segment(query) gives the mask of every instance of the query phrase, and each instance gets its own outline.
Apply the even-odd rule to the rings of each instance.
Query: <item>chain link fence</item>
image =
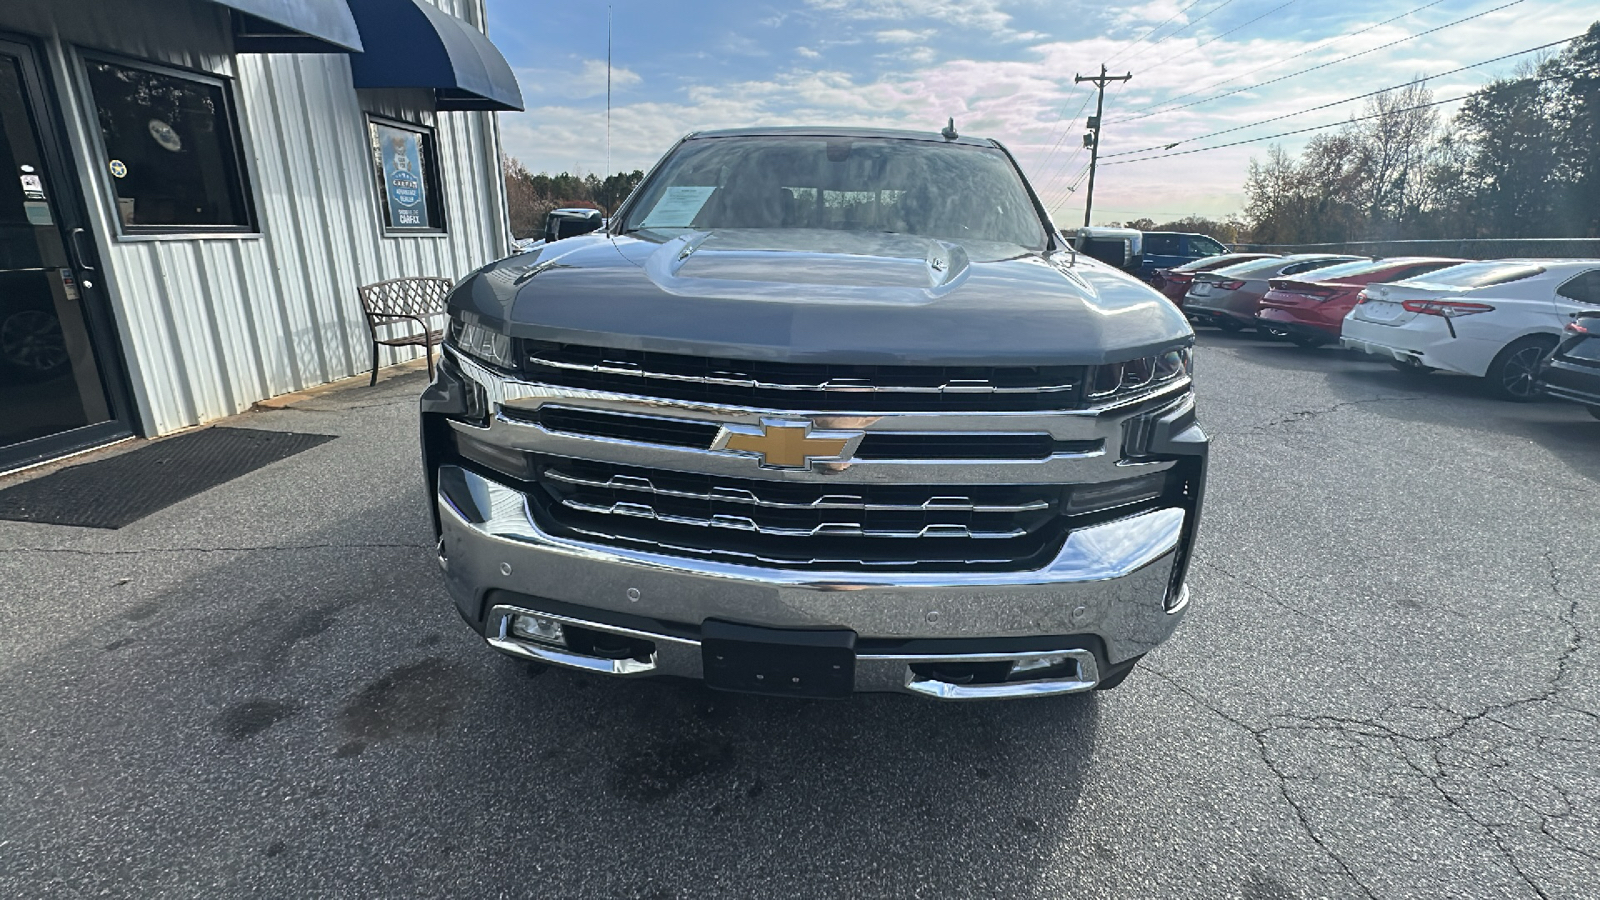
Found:
[[[1346,253],[1355,255],[1378,257],[1424,256],[1478,259],[1530,258],[1600,259],[1600,238],[1487,238],[1371,241],[1305,244],[1262,244],[1244,243],[1231,245],[1238,251],[1254,251],[1286,254],[1316,252]]]

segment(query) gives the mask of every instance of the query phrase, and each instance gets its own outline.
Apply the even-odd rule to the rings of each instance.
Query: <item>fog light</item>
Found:
[[[559,646],[565,646],[566,642],[563,628],[560,622],[539,616],[515,615],[512,620],[511,629],[513,634],[527,639]]]

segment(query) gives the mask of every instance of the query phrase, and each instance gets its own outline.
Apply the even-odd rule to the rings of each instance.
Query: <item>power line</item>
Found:
[[[1300,0],[1286,0],[1288,1],[1242,24],[1198,44],[1194,47],[1176,54],[1166,59],[1145,68],[1147,72],[1165,65],[1176,59],[1183,57],[1261,20],[1299,1]]]
[[[1195,0],[1129,44],[1107,61],[1113,61],[1125,54],[1162,27],[1198,4],[1202,0]],[[1222,0],[1224,1],[1181,27],[1163,36],[1147,49],[1152,49],[1176,35],[1193,27],[1236,0]],[[1228,35],[1258,21],[1298,1],[1288,0],[1279,6],[1247,22],[1198,45],[1189,52]],[[1047,190],[1053,190],[1061,175],[1070,168],[1081,152],[1081,147],[1069,157],[1067,162],[1052,175],[1047,176],[1048,182]],[[1040,169],[1047,169],[1067,136],[1071,131],[1071,126],[1066,124]],[[1064,122],[1074,122],[1087,106],[1088,100],[1087,96],[1075,114]],[[1096,143],[1094,150],[1098,150],[1098,133],[1102,118],[1097,114],[1095,127]],[[1091,152],[1090,179],[1092,192],[1094,152]],[[1164,60],[1163,64],[1185,54],[1181,53]],[[1099,95],[1103,104],[1103,85]],[[1121,83],[1115,86],[1120,89]]]
[[[1223,135],[1308,113],[1322,110],[1455,74],[1566,43],[1579,38],[1580,34],[1448,71],[1419,78],[1400,84],[1262,120],[1169,143],[1153,145],[1142,149],[1106,154],[1107,158],[1126,156],[1158,150],[1169,150],[1179,145]]]
[[[1425,36],[1520,4],[1525,0],[1512,0],[1500,6],[1356,53],[1232,91],[1166,109],[1128,117],[1107,124],[1119,124],[1164,114],[1246,92],[1345,62]],[[1277,62],[1261,68],[1269,68]]]
[[[1092,122],[1093,138],[1089,168],[1089,199],[1086,204],[1085,217],[1085,226],[1089,224],[1088,219],[1092,202],[1095,167],[1098,155],[1099,137],[1103,122],[1103,106],[1105,83],[1098,84],[1100,104],[1097,108],[1097,113]],[[1187,54],[1251,25],[1299,1],[1287,0],[1283,3],[1248,21],[1197,45],[1189,50],[1176,54],[1156,65],[1161,65]],[[1151,45],[1150,50],[1172,37],[1194,26],[1234,2],[1236,0],[1226,0],[1182,27],[1169,33]],[[1164,22],[1127,46],[1116,56],[1121,56],[1166,23]],[[1180,14],[1197,4],[1200,0],[1195,0],[1165,21],[1169,22]],[[1069,125],[1057,140],[1055,147],[1058,148],[1070,131]],[[1068,169],[1079,154],[1074,153],[1062,170]],[[1112,79],[1120,82],[1115,86],[1119,88],[1129,79]],[[1087,104],[1087,97],[1084,104],[1080,106],[1079,115]],[[1056,182],[1053,178],[1049,183],[1052,188]],[[1053,147],[1050,157],[1054,156],[1055,151]],[[1103,63],[1101,76],[1105,75]],[[1076,187],[1075,183],[1069,191]]]
[[[1089,180],[1085,211],[1084,226],[1089,227],[1092,208],[1096,166],[1098,158],[1105,89],[1109,83],[1125,82],[1131,79],[1131,73],[1120,76],[1111,76],[1107,74],[1107,67],[1103,62],[1098,76],[1087,76],[1075,75],[1074,83],[1085,82],[1096,85],[1098,96],[1096,114],[1091,122],[1091,137],[1086,135],[1086,140],[1091,141],[1090,146],[1091,155],[1089,169]]]
[[[1048,170],[1066,137],[1072,131],[1071,124],[1079,118],[1088,104],[1091,95],[1085,97],[1084,101],[1072,116],[1059,121],[1065,123],[1060,134],[1040,167],[1041,171]],[[1204,0],[1193,0],[1189,4],[1127,45],[1107,62],[1111,62],[1125,54],[1162,27]],[[1223,2],[1192,21],[1164,36],[1153,44],[1151,48],[1192,27],[1236,0],[1225,0]],[[1048,184],[1047,190],[1053,190],[1062,175],[1069,170],[1082,151],[1081,147],[1076,149],[1062,166],[1046,177]]]
[[[1481,93],[1495,93],[1511,88],[1525,88],[1527,84],[1552,80],[1551,76],[1534,78],[1500,87],[1493,87],[1470,93],[1404,108],[1396,109],[1337,122],[1222,144],[1147,157],[1109,162],[1104,165],[1129,164],[1222,149],[1342,126],[1394,114],[1432,107],[1467,99]]]
[[[1444,0],[1430,0],[1430,2],[1389,19],[1381,21],[1349,33],[1332,37],[1298,54],[1304,56],[1317,51],[1333,43],[1351,38],[1399,20],[1446,1]],[[1264,70],[1272,68],[1285,61],[1280,59],[1184,94],[1168,98],[1135,110],[1136,113],[1141,113],[1221,86]],[[1146,116],[1135,116],[1119,121],[1128,121]],[[1173,107],[1177,109],[1185,107]]]
[[[1128,52],[1140,43],[1149,38],[1149,36],[1204,0],[1194,0],[1187,5],[1180,9],[1167,19],[1147,31],[1137,39],[1106,61],[1108,65]],[[1157,44],[1166,40],[1183,29],[1179,29],[1164,37]],[[1186,24],[1185,28],[1190,27],[1195,23],[1191,22]]]
[[[1072,195],[1087,176],[1089,166],[1085,164],[1070,181],[1064,188],[1057,199],[1055,205],[1060,205],[1065,203]],[[1047,200],[1047,206],[1051,205]]]
[[[1072,130],[1071,123],[1077,120],[1086,108],[1093,94],[1086,94],[1083,102],[1078,109],[1071,117],[1058,120],[1063,126],[1061,132],[1052,148],[1040,166],[1040,171],[1043,172],[1049,168],[1066,137]],[[1061,173],[1068,169],[1081,151],[1079,147],[1054,174],[1046,177],[1052,186]]]
[[[1164,36],[1151,45],[1147,49],[1152,49],[1181,33],[1197,25],[1215,13],[1235,2],[1235,0],[1226,0],[1222,3]],[[1169,22],[1178,15],[1197,5],[1200,0],[1196,0],[1166,20]],[[1135,46],[1144,38],[1140,38],[1124,49],[1123,54]],[[1107,60],[1107,63],[1114,61],[1116,57],[1111,60]],[[1144,37],[1148,37],[1148,32]],[[1123,55],[1119,52],[1118,56]]]

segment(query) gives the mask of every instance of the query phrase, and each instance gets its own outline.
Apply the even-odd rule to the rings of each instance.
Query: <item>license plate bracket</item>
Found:
[[[848,630],[817,630],[775,629],[707,619],[702,626],[701,642],[704,680],[707,686],[720,690],[801,697],[842,697],[853,693],[854,683],[856,633]]]

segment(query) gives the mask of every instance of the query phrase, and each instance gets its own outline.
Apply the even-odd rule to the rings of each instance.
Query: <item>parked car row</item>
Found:
[[[1277,258],[1278,254],[1255,252],[1238,252],[1197,259],[1169,268],[1158,268],[1152,272],[1149,283],[1181,308],[1189,288],[1197,274],[1250,261],[1272,258]]]
[[[1306,349],[1336,343],[1386,360],[1403,372],[1419,375],[1441,370],[1484,378],[1491,392],[1508,400],[1528,400],[1542,393],[1583,404],[1600,419],[1600,260],[1520,259],[1482,261],[1426,257],[1372,259],[1333,254],[1299,254],[1249,260],[1228,265],[1182,267],[1162,273],[1167,292],[1174,281],[1187,280],[1189,286],[1178,304],[1192,322],[1234,332],[1252,329],[1264,336],[1288,339]]]

